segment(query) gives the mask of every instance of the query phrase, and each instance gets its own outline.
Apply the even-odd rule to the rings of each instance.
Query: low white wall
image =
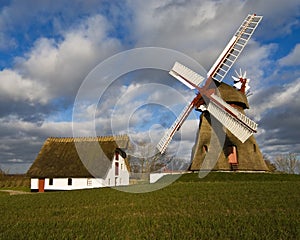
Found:
[[[150,183],[154,183],[158,181],[158,180],[164,176],[169,175],[181,175],[187,172],[168,172],[166,173],[150,173]]]
[[[171,173],[150,173],[150,183],[154,183],[164,176],[167,175],[173,174]]]

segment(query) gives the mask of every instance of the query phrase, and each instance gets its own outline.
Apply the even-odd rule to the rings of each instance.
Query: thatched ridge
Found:
[[[88,137],[50,137],[46,140],[52,141],[59,142],[92,142],[96,141],[101,142],[122,141],[129,141],[129,139],[127,135],[119,135],[115,136],[106,136]]]
[[[51,137],[46,140],[36,159],[30,168],[27,173],[31,177],[45,178],[64,177],[104,177],[111,166],[111,162],[116,151],[124,157],[128,169],[130,168],[126,157],[126,153],[121,149],[127,149],[129,142],[129,137],[125,135],[120,136],[89,137],[79,137],[71,138],[73,137],[63,138]]]

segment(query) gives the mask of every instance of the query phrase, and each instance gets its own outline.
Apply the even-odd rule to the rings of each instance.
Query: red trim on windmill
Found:
[[[240,91],[241,92],[245,94],[249,91],[250,87],[249,85],[250,79],[249,80],[246,76],[246,70],[243,74],[241,68],[239,72],[238,73],[235,69],[236,76],[232,76],[232,77],[234,80],[234,87]]]

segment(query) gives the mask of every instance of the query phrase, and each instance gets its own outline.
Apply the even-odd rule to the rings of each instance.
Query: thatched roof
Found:
[[[215,83],[218,89],[223,100],[230,104],[235,104],[242,107],[243,109],[247,109],[249,108],[249,104],[246,96],[245,95],[245,94],[238,90],[227,84],[222,82],[220,83],[216,81],[215,82]]]
[[[122,136],[90,137],[66,138],[55,138],[51,137],[46,140],[36,159],[30,168],[27,173],[31,177],[36,177],[43,178],[47,177],[51,178],[58,177],[97,177],[104,178],[108,170],[111,166],[111,162],[116,151],[120,153],[122,157],[126,158],[126,154],[122,149],[127,149],[129,142],[129,137],[124,135]],[[126,159],[125,159],[127,167],[129,170],[129,165]]]

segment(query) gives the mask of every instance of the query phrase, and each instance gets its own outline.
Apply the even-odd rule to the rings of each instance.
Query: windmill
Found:
[[[186,106],[170,128],[166,132],[162,139],[159,142],[157,146],[158,150],[163,154],[175,133],[179,129],[190,113],[194,109],[207,112],[215,118],[237,138],[243,143],[257,130],[257,124],[242,113],[227,103],[219,96],[217,94],[214,82],[221,83],[224,78],[246,45],[262,18],[262,16],[258,16],[255,14],[247,16],[241,25],[218,58],[209,71],[205,82],[202,88],[200,85],[205,79],[205,78],[183,65],[177,62],[174,65],[169,73],[184,84],[191,89],[196,89],[198,92],[195,98]],[[245,78],[240,70],[240,73],[236,79],[236,87],[246,91],[247,85],[246,74]]]

